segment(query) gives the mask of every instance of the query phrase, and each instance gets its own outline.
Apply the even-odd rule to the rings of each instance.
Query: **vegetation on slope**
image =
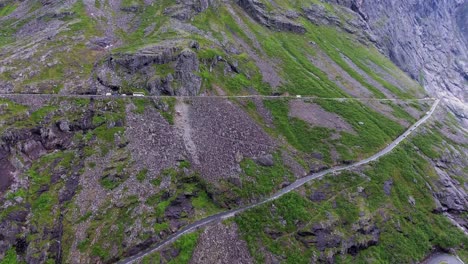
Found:
[[[275,201],[246,212],[235,218],[249,246],[251,254],[260,262],[264,262],[266,255],[264,248],[272,253],[284,263],[309,263],[314,256],[324,260],[334,255],[337,263],[372,263],[376,262],[389,263],[407,263],[419,261],[435,248],[458,248],[463,256],[467,254],[465,246],[468,242],[467,237],[455,227],[442,215],[433,213],[435,206],[429,187],[432,179],[437,175],[430,165],[413,147],[412,143],[405,143],[364,171],[364,175],[348,172],[337,175],[330,175],[321,180],[310,183],[297,192],[291,193]],[[339,245],[319,249],[319,244],[304,244],[298,235],[298,230],[311,230],[316,225],[332,226],[331,232],[340,235],[344,239]],[[368,221],[379,229],[379,239],[377,244],[363,247],[355,256],[350,256],[345,241],[349,239],[360,241],[355,228],[360,226]],[[317,192],[325,193],[321,201],[307,199]],[[386,181],[392,181],[391,193],[386,193],[384,187]],[[409,201],[410,197],[415,200],[414,205]]]

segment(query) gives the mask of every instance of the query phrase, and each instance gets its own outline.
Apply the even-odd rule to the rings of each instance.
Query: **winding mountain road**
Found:
[[[261,205],[274,200],[294,190],[308,182],[322,177],[330,173],[334,173],[354,168],[376,160],[385,155],[391,151],[417,128],[428,120],[435,110],[440,101],[439,99],[436,99],[430,110],[419,120],[411,126],[401,135],[386,147],[377,153],[367,158],[355,163],[349,165],[339,166],[308,175],[299,179],[288,186],[280,190],[265,200],[243,207],[210,216],[188,225],[159,243],[147,249],[120,261],[117,263],[126,264],[131,263],[143,257],[161,249],[163,247],[173,242],[183,235],[194,231],[213,222],[221,221],[225,219],[233,217],[238,214],[247,210]]]

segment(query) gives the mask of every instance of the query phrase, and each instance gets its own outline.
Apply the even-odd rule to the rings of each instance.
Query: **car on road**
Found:
[[[133,96],[138,97],[144,97],[145,96],[144,93],[140,92],[135,92],[134,91]]]

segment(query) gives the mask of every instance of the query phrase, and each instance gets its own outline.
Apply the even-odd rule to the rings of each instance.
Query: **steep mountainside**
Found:
[[[308,183],[279,198],[187,234],[136,262],[143,263],[417,263],[434,251],[448,251],[468,260],[468,134],[462,125],[466,78],[466,53],[464,17],[467,5],[453,1],[438,1],[431,4],[385,1],[373,4],[367,1],[219,0],[65,0],[0,0],[0,263],[112,263],[129,258],[164,241],[192,223],[215,214],[259,202],[311,173],[358,162],[384,149],[415,122],[427,114],[436,97],[448,96],[432,116],[386,156],[345,172],[333,173]],[[125,96],[135,92],[145,93],[146,97]],[[450,44],[439,47],[443,40]]]
[[[353,0],[347,1],[331,0],[357,11],[366,20],[375,38],[378,47],[395,63],[414,79],[419,81],[432,95],[444,98],[447,105],[467,127],[468,123],[468,109],[467,105],[468,99],[468,19],[468,2],[463,0],[427,1],[420,0],[402,1],[381,1],[377,3],[371,1]]]

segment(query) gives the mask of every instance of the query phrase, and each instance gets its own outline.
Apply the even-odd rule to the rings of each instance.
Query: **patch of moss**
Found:
[[[144,181],[145,178],[147,177],[148,169],[145,168],[145,169],[140,170],[136,176],[137,180],[141,182]]]
[[[1,261],[0,259],[0,264],[14,264],[19,263],[18,260],[16,252],[14,247],[11,247],[11,248],[7,250],[3,259]]]
[[[0,7],[0,17],[6,16],[10,14],[15,11],[17,7],[16,3],[9,3],[11,4],[7,4]]]
[[[274,123],[277,130],[280,133],[286,138],[289,143],[297,149],[308,153],[317,152],[322,153],[324,156],[326,161],[330,163],[331,159],[327,141],[331,135],[332,130],[321,127],[311,127],[305,122],[299,119],[295,118],[289,116],[288,101],[280,100],[265,100],[264,103],[266,107],[270,110],[274,118]]]
[[[174,123],[175,107],[176,99],[172,97],[162,98],[162,102],[167,105],[167,111],[161,110],[160,113],[167,121],[169,124],[173,125]]]

